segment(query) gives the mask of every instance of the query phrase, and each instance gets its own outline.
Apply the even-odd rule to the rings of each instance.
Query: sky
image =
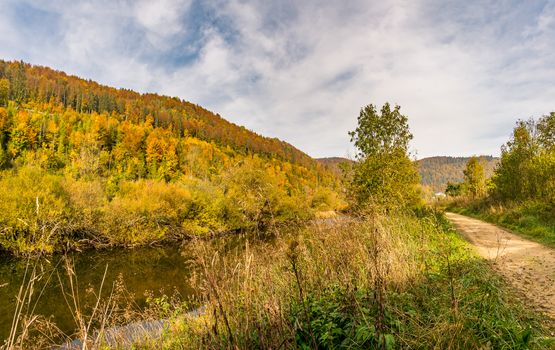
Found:
[[[175,96],[202,105],[229,120],[264,135],[285,140],[314,157],[354,156],[347,132],[353,130],[361,107],[371,103],[380,107],[385,101],[400,105],[413,133],[412,152],[418,158],[436,155],[466,156],[476,154],[498,155],[501,145],[507,141],[516,120],[541,116],[555,110],[555,1],[401,0],[361,0],[324,1],[318,0],[248,1],[144,0],[130,1],[108,0],[0,0],[0,58],[47,66],[111,86]]]

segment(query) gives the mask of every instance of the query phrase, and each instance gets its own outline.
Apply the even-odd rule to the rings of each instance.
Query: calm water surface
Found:
[[[172,296],[178,293],[182,301],[195,294],[190,282],[190,277],[195,271],[192,252],[195,242],[187,241],[182,244],[177,243],[160,247],[146,247],[131,249],[118,248],[103,250],[94,250],[72,253],[66,256],[73,262],[77,283],[78,295],[82,310],[91,310],[97,300],[93,294],[98,292],[105,272],[106,276],[102,293],[104,297],[110,296],[114,283],[121,279],[136,305],[142,307],[146,306],[147,293],[155,297],[165,295]],[[31,305],[36,305],[33,313],[48,317],[67,335],[72,335],[77,328],[70,309],[62,291],[69,292],[69,281],[64,262],[64,256],[58,255],[32,260],[9,258],[0,254],[0,346],[9,335],[16,306],[16,300],[20,287],[25,279],[25,271],[35,266],[42,277],[34,285],[33,299]],[[212,239],[207,243],[220,253],[227,254],[243,251],[247,239],[251,244],[274,244],[276,237],[272,235],[239,234]],[[299,231],[299,226],[294,226],[280,228],[280,238]]]
[[[78,293],[82,306],[94,305],[95,299],[87,289],[98,291],[107,265],[108,267],[102,295],[107,295],[111,292],[113,284],[118,278],[122,279],[127,290],[133,294],[134,301],[140,306],[144,306],[146,302],[145,292],[150,291],[156,296],[178,293],[184,298],[193,293],[188,281],[193,268],[186,247],[174,246],[152,247],[133,249],[116,249],[97,251],[89,251],[71,254],[77,279]],[[52,318],[59,328],[70,335],[76,327],[69,308],[62,292],[62,286],[68,291],[68,279],[62,256],[53,256],[30,262],[31,267],[35,265],[43,277],[35,283],[34,299],[31,304],[36,304],[35,313]],[[0,261],[0,344],[8,337],[16,305],[16,298],[24,277],[27,264],[27,260],[3,258]],[[40,299],[36,300],[43,287],[44,290]]]

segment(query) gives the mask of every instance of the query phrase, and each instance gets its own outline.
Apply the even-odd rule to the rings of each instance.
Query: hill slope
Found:
[[[0,228],[0,247],[16,253],[59,250],[63,247],[73,247],[78,243],[109,245],[136,245],[169,238],[254,227],[262,228],[275,221],[308,218],[317,210],[331,210],[338,201],[334,191],[338,183],[336,175],[318,162],[289,144],[274,138],[267,138],[234,124],[199,106],[179,99],[155,94],[140,94],[129,90],[112,88],[47,68],[16,62],[0,61]]]
[[[78,113],[113,113],[132,123],[141,123],[150,118],[155,127],[171,128],[178,136],[188,135],[207,141],[213,141],[221,145],[226,145],[243,152],[254,152],[308,165],[316,164],[310,157],[291,145],[275,138],[264,137],[226,120],[219,115],[207,110],[202,107],[175,97],[162,96],[150,93],[141,94],[125,89],[116,89],[45,67],[35,66],[21,62],[8,62],[0,60],[0,79],[4,78],[9,81],[8,98],[21,103],[29,102],[61,105]]]
[[[417,161],[418,166],[421,177],[421,181],[422,185],[428,186],[435,192],[443,192],[445,189],[448,182],[459,182],[463,181],[463,171],[470,157],[459,157],[438,156],[421,159]],[[485,172],[487,177],[491,176],[499,159],[491,156],[479,156],[484,166]]]
[[[322,164],[329,170],[333,172],[339,176],[342,174],[341,165],[345,163],[349,164],[355,162],[352,160],[347,158],[339,157],[327,157],[325,158],[317,158],[316,160]]]

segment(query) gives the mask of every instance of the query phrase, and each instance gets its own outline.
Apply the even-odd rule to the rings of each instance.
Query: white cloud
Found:
[[[146,30],[148,40],[157,48],[163,49],[168,47],[166,39],[177,34],[183,34],[184,29],[181,20],[181,15],[189,10],[190,1],[186,0],[164,0],[158,1],[142,0],[136,3],[133,13],[136,19]]]
[[[350,149],[347,132],[354,128],[359,109],[366,104],[398,103],[409,117],[415,138],[413,144],[419,155],[498,153],[499,146],[509,134],[516,119],[544,114],[554,109],[555,73],[552,63],[555,59],[555,6],[549,3],[538,9],[522,3],[493,2],[486,5],[480,2],[394,1],[304,2],[216,1],[198,13],[210,12],[210,20],[197,24],[198,56],[184,64],[166,65],[171,56],[191,49],[178,40],[191,34],[184,19],[194,5],[184,0],[166,0],[161,2],[92,1],[76,4],[65,0],[48,5],[38,2],[31,5],[61,15],[62,41],[26,49],[23,34],[16,40],[0,36],[0,54],[10,57],[24,53],[23,59],[48,65],[116,86],[176,95],[209,108],[229,119],[263,134],[282,138],[314,156],[345,155]],[[0,30],[19,37],[19,32],[1,12]],[[151,57],[169,57],[161,60]]]

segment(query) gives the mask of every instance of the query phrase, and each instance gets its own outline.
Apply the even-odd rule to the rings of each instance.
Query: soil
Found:
[[[555,250],[524,238],[491,224],[475,219],[452,213],[445,213],[448,218],[462,235],[475,246],[479,254],[490,261],[495,270],[513,287],[536,309],[544,313],[555,321]]]

